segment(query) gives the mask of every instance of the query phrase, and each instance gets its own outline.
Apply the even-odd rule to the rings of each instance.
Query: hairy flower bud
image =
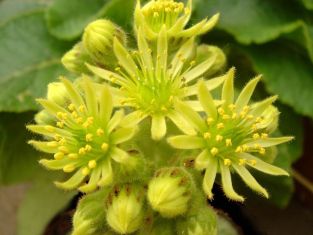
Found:
[[[91,62],[91,59],[89,55],[88,55],[81,42],[79,43],[78,43],[62,57],[61,61],[65,68],[70,71],[76,73],[80,74],[81,73],[90,73],[85,65],[85,63]]]
[[[53,82],[48,85],[47,98],[47,100],[51,101],[59,105],[64,105],[66,102],[68,98],[67,92],[63,83],[59,82]]]
[[[177,234],[180,235],[216,235],[217,233],[217,227],[216,214],[215,214],[213,209],[206,204],[198,208],[197,212],[186,216],[185,218],[181,219],[177,222]]]
[[[169,218],[184,214],[188,209],[191,192],[190,191],[191,180],[190,179],[186,172],[179,168],[167,168],[158,170],[155,175],[155,176],[149,183],[147,197],[148,195],[148,200],[153,209],[157,211],[164,217],[169,217]]]
[[[197,47],[197,55],[195,60],[197,64],[199,64],[204,61],[211,57],[215,57],[215,59],[214,63],[209,70],[208,70],[202,75],[205,77],[209,77],[216,74],[216,73],[220,72],[225,68],[226,62],[226,57],[224,53],[219,47],[206,45],[201,45]]]
[[[113,189],[107,200],[107,213],[106,218],[109,225],[112,229],[118,233],[123,234],[127,234],[132,233],[139,229],[143,222],[144,216],[144,196],[143,191],[141,187],[136,185],[124,185],[120,187],[117,186]]]
[[[116,59],[113,52],[113,46],[112,48],[114,38],[121,42],[119,43],[126,44],[126,34],[116,25],[110,21],[104,19],[100,19],[90,23],[85,29],[82,40],[83,40],[83,44],[85,48],[93,60],[97,63],[105,65],[110,66],[114,65],[116,63]]]
[[[43,110],[39,112],[35,115],[34,119],[37,124],[44,125],[49,125],[54,123],[54,118],[45,110]]]

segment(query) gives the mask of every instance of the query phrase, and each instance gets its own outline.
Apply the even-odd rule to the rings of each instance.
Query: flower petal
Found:
[[[86,104],[88,111],[92,116],[97,117],[98,115],[98,104],[96,99],[95,90],[92,83],[91,82],[86,76],[83,80],[82,84],[84,89]]]
[[[168,143],[172,146],[179,149],[196,149],[203,148],[204,145],[203,140],[202,138],[195,136],[182,135],[178,135],[178,136],[171,137],[167,139]]]
[[[212,190],[215,180],[217,171],[217,160],[213,158],[209,158],[209,163],[207,169],[206,169],[203,181],[203,189],[206,194],[207,195],[209,199],[213,199],[213,195]]]
[[[124,116],[124,110],[120,110],[116,111],[110,120],[108,124],[108,131],[109,133],[113,131],[120,123]]]
[[[287,172],[281,168],[275,166],[265,162],[258,158],[250,154],[246,153],[242,153],[238,154],[238,157],[241,158],[248,160],[247,163],[250,166],[254,168],[259,171],[263,172],[267,174],[274,175],[282,175],[289,176],[288,172]],[[252,163],[253,160],[253,165]]]
[[[127,161],[129,157],[128,153],[121,149],[116,147],[115,147],[111,150],[111,154],[110,155],[113,160],[119,163],[123,164],[127,163]]]
[[[195,167],[197,170],[201,170],[205,169],[210,166],[209,165],[211,161],[210,155],[207,149],[205,149],[196,157],[195,162]]]
[[[128,114],[123,118],[123,119],[120,124],[120,126],[125,127],[131,127],[138,124],[139,123],[148,116],[144,114],[140,111],[135,111]]]
[[[117,129],[116,131],[112,133],[111,137],[114,144],[115,145],[122,143],[132,138],[136,132],[136,125],[135,127],[121,128]]]
[[[242,179],[246,184],[248,186],[253,190],[260,193],[261,194],[267,198],[269,198],[269,196],[267,190],[261,186],[251,174],[245,167],[235,164],[232,165],[235,170]]]
[[[143,62],[144,69],[147,69],[147,71],[152,71],[153,64],[152,61],[151,53],[147,42],[144,36],[144,34],[141,27],[139,27],[138,30],[137,34],[137,38],[138,48],[140,53],[140,57],[142,60],[142,64]]]
[[[213,99],[211,94],[207,88],[206,87],[205,83],[202,81],[199,82],[198,93],[198,97],[201,104],[206,114],[214,119],[216,119],[217,115],[217,110]]]
[[[259,81],[261,77],[261,75],[260,75],[255,78],[247,83],[247,84],[243,89],[239,95],[237,99],[235,104],[237,113],[238,112],[240,112],[242,108],[248,104],[253,93],[255,89],[255,88]]]
[[[82,172],[82,169],[80,169],[70,178],[67,181],[63,182],[54,182],[57,187],[67,190],[71,190],[74,189],[82,183],[85,177]]]
[[[281,144],[292,140],[295,137],[287,136],[285,137],[276,137],[263,139],[259,139],[252,141],[248,143],[247,144],[248,147],[252,147],[256,144],[260,145],[262,147],[269,147]]]
[[[158,115],[154,115],[153,117],[152,115],[152,120],[151,131],[152,139],[157,140],[159,140],[165,136],[166,132],[166,121],[164,116]]]
[[[224,104],[222,105],[224,108],[228,106],[228,105],[233,103],[234,99],[234,76],[235,70],[236,69],[232,68],[228,71],[227,76],[227,77],[224,83],[222,90],[222,99],[224,102]]]
[[[271,97],[270,97],[262,101],[256,103],[252,105],[250,114],[251,114],[257,117],[258,116],[262,115],[263,112],[279,97],[277,96],[273,96]]]
[[[101,178],[98,182],[98,185],[101,187],[106,186],[112,183],[113,179],[113,172],[110,160],[107,160],[103,162],[101,166]]]
[[[176,101],[175,104],[175,109],[198,131],[202,132],[205,130],[206,126],[203,120],[199,115],[197,112],[196,112],[185,103],[184,102]]]
[[[231,199],[237,201],[243,202],[244,200],[244,198],[235,192],[233,188],[232,183],[230,171],[228,167],[224,165],[222,161],[219,162],[219,163],[221,171],[222,186],[226,196]]]
[[[168,56],[167,49],[168,51],[167,38],[166,27],[164,24],[158,36],[157,47],[156,67],[156,73],[157,77],[165,77],[165,74],[162,74],[166,72]]]
[[[108,86],[103,86],[102,90],[101,91],[101,95],[99,101],[99,115],[101,119],[101,123],[106,124],[108,123],[112,113],[113,105],[112,97],[110,92]]]
[[[181,131],[188,135],[196,135],[196,132],[192,126],[183,118],[181,114],[176,111],[171,111],[167,116]]]
[[[48,142],[40,141],[30,140],[28,143],[30,144],[37,150],[48,153],[56,153],[58,151],[57,147],[53,147],[48,145]]]
[[[98,166],[96,168],[91,171],[90,179],[89,179],[88,183],[79,187],[78,190],[85,193],[89,193],[95,191],[97,189],[99,180],[101,175],[101,168],[102,167]]]
[[[204,74],[206,71],[210,69],[216,60],[216,56],[211,56],[211,57],[207,59],[201,63],[197,65],[187,72],[182,75],[186,80],[186,83],[190,82]]]
[[[84,102],[82,98],[77,90],[69,80],[64,78],[65,77],[61,77],[60,79],[63,83],[67,91],[72,103],[76,106],[78,107],[82,104],[84,104]]]

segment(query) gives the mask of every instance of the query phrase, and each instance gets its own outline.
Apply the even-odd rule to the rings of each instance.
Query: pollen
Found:
[[[215,138],[217,142],[221,142],[223,140],[223,136],[219,135],[216,135],[216,138]]]
[[[97,129],[96,133],[98,136],[102,136],[104,133],[103,129],[99,128],[100,129]]]
[[[268,134],[266,133],[262,133],[261,136],[262,139],[266,139],[268,136]]]
[[[108,149],[109,145],[106,143],[102,143],[101,148],[105,153]]]
[[[232,115],[232,119],[236,119],[237,117],[237,113],[233,113]]]
[[[62,152],[58,152],[54,154],[54,158],[57,160],[59,160],[63,158],[64,157],[64,153]]]
[[[237,153],[242,153],[243,151],[241,146],[238,146],[235,151]]]
[[[244,152],[249,150],[249,148],[245,143],[243,146],[242,144],[242,149]]]
[[[84,167],[82,170],[82,174],[85,176],[89,175],[90,173],[90,169],[88,167]]]
[[[255,166],[257,162],[256,160],[250,160],[249,163],[253,166]]]
[[[72,164],[67,164],[69,165],[65,165],[63,168],[63,171],[67,173],[71,172],[75,170],[75,166]]]
[[[217,108],[219,109],[217,110],[220,115],[224,115],[225,112],[223,108],[219,107],[221,108]]]
[[[223,161],[225,166],[230,166],[232,162],[230,161],[232,160],[225,158],[227,159],[223,159],[225,160]]]
[[[227,148],[228,147],[232,146],[232,140],[228,138],[228,139],[225,140]]]
[[[75,109],[75,105],[72,103],[68,105],[68,108],[70,111],[74,111]]]
[[[83,118],[81,117],[76,118],[75,120],[77,124],[81,124],[83,122]]]
[[[93,134],[89,133],[87,135],[86,133],[85,139],[87,142],[91,142],[93,139]]]
[[[217,125],[217,129],[223,129],[224,127],[224,123],[218,123]]]
[[[234,104],[229,104],[228,107],[232,112],[236,107],[236,105]]]
[[[249,110],[251,108],[247,105],[243,107],[243,112],[246,112],[246,114]]]
[[[241,166],[242,166],[246,164],[246,159],[241,158],[240,160],[239,158],[239,163],[237,163]]]
[[[85,111],[86,109],[84,105],[80,105],[78,109],[80,111],[78,112],[82,112],[81,113]]]
[[[219,151],[216,147],[213,147],[210,151],[213,156],[217,155]]]
[[[252,139],[259,139],[260,137],[261,136],[257,133],[254,133],[252,137],[254,138]]]
[[[74,153],[70,153],[69,155],[68,153],[68,158],[73,159],[77,159],[78,158],[78,154]]]
[[[78,152],[81,156],[82,155],[86,154],[86,149],[83,147],[81,147]]]
[[[73,111],[71,114],[72,117],[74,118],[78,118],[78,115],[76,111]]]
[[[61,122],[57,122],[56,125],[61,128],[65,127],[64,126],[64,122],[63,121]]]
[[[205,132],[203,135],[204,138],[206,139],[210,139],[211,138],[211,134],[209,132]]]
[[[263,155],[264,155],[266,151],[265,148],[260,148],[259,151],[260,154]]]
[[[91,169],[95,168],[97,165],[97,164],[96,160],[90,160],[88,163],[88,167]]]
[[[208,120],[207,121],[208,125],[209,125],[214,122],[214,119],[210,117],[206,119]]]
[[[89,152],[93,149],[92,148],[91,146],[87,144],[86,146],[85,144],[85,149],[88,153]]]

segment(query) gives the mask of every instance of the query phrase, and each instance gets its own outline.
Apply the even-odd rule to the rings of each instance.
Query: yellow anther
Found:
[[[208,120],[207,121],[208,125],[209,125],[214,122],[214,119],[210,117],[206,119]]]
[[[54,136],[54,138],[56,141],[60,141],[62,139],[61,135],[57,134]]]
[[[90,160],[88,163],[88,167],[91,169],[95,168],[97,164],[96,160]]]
[[[57,147],[59,145],[58,142],[54,141],[50,141],[52,142],[48,142],[47,145],[49,147]]]
[[[71,115],[73,118],[77,118],[78,116],[77,112],[75,111],[74,110],[71,114]]]
[[[219,151],[216,147],[213,147],[210,151],[213,156],[217,155]]]
[[[238,146],[235,151],[237,153],[242,153],[243,151],[241,146]]]
[[[232,160],[225,158],[227,159],[223,159],[225,160],[223,161],[225,166],[230,166],[232,162],[230,161]]]
[[[63,158],[64,157],[64,153],[62,152],[58,152],[54,154],[54,158],[57,160],[59,160]]]
[[[68,158],[73,159],[77,159],[78,158],[78,154],[74,153],[70,153],[69,155],[68,153]]]
[[[247,105],[243,107],[243,112],[248,112],[250,108],[248,105]]]
[[[226,144],[227,147],[232,146],[232,140],[228,138],[228,139],[225,140]]]
[[[84,112],[85,110],[85,106],[84,105],[80,105],[78,109],[80,113],[81,112]]]
[[[161,109],[161,111],[165,111],[164,112],[168,111],[166,107],[164,106],[162,106]]]
[[[249,150],[249,148],[245,143],[243,146],[242,144],[242,149],[244,152]]]
[[[246,159],[239,159],[239,165],[241,166],[245,165],[246,161]]]
[[[260,137],[261,136],[257,133],[254,133],[252,137],[254,138],[252,139],[259,139]]]
[[[236,107],[236,105],[234,104],[229,104],[228,107],[232,112]]]
[[[240,115],[241,118],[245,118],[245,117],[247,113],[243,111],[241,111],[239,115]]]
[[[61,122],[57,122],[56,124],[59,128],[63,128],[64,126],[64,122],[63,121]]]
[[[68,173],[74,171],[75,170],[75,166],[72,164],[67,164],[69,165],[65,165],[63,168],[63,171]]]
[[[255,117],[253,115],[249,114],[249,116],[248,114],[246,118],[249,120],[253,119]]]
[[[227,120],[230,119],[230,116],[226,114],[225,113],[222,117],[223,120]]]
[[[83,118],[81,117],[76,118],[75,120],[77,124],[81,124],[83,122]]]
[[[266,133],[262,133],[261,136],[262,139],[266,139],[268,136],[268,134]]]
[[[82,155],[86,154],[86,151],[84,147],[81,147],[78,152],[81,156]]]
[[[266,152],[265,148],[260,148],[259,151],[260,154],[263,155],[266,153]]]
[[[236,119],[237,117],[237,113],[233,113],[232,115],[232,119]]]
[[[261,145],[259,144],[254,144],[254,148],[256,149],[260,149],[261,147]]]
[[[224,127],[224,123],[218,123],[217,125],[217,129],[223,129]]]
[[[255,122],[258,123],[262,122],[263,120],[263,118],[261,117],[257,117],[259,118],[256,118]]]
[[[219,135],[216,135],[216,138],[215,138],[217,142],[219,142],[223,140],[223,136]]]
[[[60,145],[65,145],[66,143],[66,139],[64,138],[60,138],[62,139],[58,139],[60,140],[58,141]]]
[[[249,163],[253,166],[255,166],[257,162],[257,161],[253,159],[254,160],[250,160]]]
[[[85,176],[89,175],[90,171],[91,170],[87,167],[84,167],[82,170],[82,174]]]
[[[153,15],[153,17],[159,17],[159,13],[158,12],[154,12]]]
[[[104,133],[103,129],[99,128],[98,130],[97,128],[96,134],[99,136],[103,135]]]
[[[108,149],[109,145],[106,143],[102,143],[101,148],[105,153]]]
[[[57,148],[59,149],[58,150],[64,153],[68,153],[68,148],[65,146],[61,146]]]
[[[190,66],[193,66],[197,63],[195,62],[197,61],[193,60],[190,62]]]
[[[211,138],[211,134],[209,132],[205,132],[203,135],[204,138],[206,139],[210,139]]]
[[[220,115],[224,115],[225,113],[224,109],[220,107],[221,108],[217,108],[219,109],[217,110]]]
[[[92,150],[92,147],[91,146],[87,144],[86,146],[85,144],[85,148],[86,152],[88,152]]]
[[[54,130],[55,130],[53,126],[49,125],[47,125],[46,127],[45,125],[45,130],[49,131],[50,132],[54,132]]]
[[[85,139],[87,142],[91,142],[93,139],[93,134],[89,133],[87,135],[86,133]]]
[[[91,125],[93,124],[94,118],[92,117],[88,117],[86,121],[83,123],[83,127],[86,128],[87,128]]]
[[[68,108],[70,111],[74,111],[75,110],[75,106],[72,102],[69,106],[68,104]]]

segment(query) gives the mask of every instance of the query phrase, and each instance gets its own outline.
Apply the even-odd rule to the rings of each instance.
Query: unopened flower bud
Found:
[[[41,110],[43,111],[38,112],[35,116],[34,118],[36,123],[42,125],[48,124],[52,124],[54,123],[54,119],[53,118],[46,110]]]
[[[120,187],[116,186],[111,193],[108,198],[107,203],[107,213],[106,218],[109,225],[112,229],[118,233],[123,234],[127,234],[132,233],[139,229],[143,222],[144,216],[144,212],[143,208],[144,202],[143,192],[140,186],[132,185],[125,185]]]
[[[63,84],[64,83],[58,82],[53,82],[48,85],[47,98],[48,100],[52,101],[61,106],[65,104],[67,100],[67,92]]]
[[[116,59],[113,52],[113,41],[116,37],[122,44],[126,44],[126,34],[116,25],[110,21],[104,19],[100,19],[90,23],[85,29],[83,36],[83,44],[88,53],[95,62],[105,65],[112,66],[116,63]]]
[[[78,43],[62,57],[61,61],[65,68],[70,71],[76,73],[80,74],[81,73],[89,73],[89,71],[86,66],[85,63],[91,62],[91,58],[90,57],[87,53],[82,44],[83,43]]]
[[[264,111],[263,116],[263,120],[261,124],[263,126],[264,126],[266,132],[271,133],[275,131],[277,129],[279,120],[279,112],[277,108],[272,105],[271,105]]]
[[[182,169],[178,168],[168,168],[166,169],[162,169],[157,172],[155,177],[149,182],[148,189],[148,198],[149,202],[154,210],[158,211],[163,217],[169,217],[169,218],[184,214],[187,210],[189,205],[190,195],[190,179],[186,173]]]
[[[219,48],[215,46],[203,45],[201,45],[197,47],[197,53],[196,60],[195,58],[196,63],[200,63],[206,60],[211,57],[215,57],[216,58],[214,63],[211,67],[210,69],[205,72],[204,76],[207,77],[211,76],[217,73],[222,71],[225,67],[226,63],[226,57],[223,51]]]

